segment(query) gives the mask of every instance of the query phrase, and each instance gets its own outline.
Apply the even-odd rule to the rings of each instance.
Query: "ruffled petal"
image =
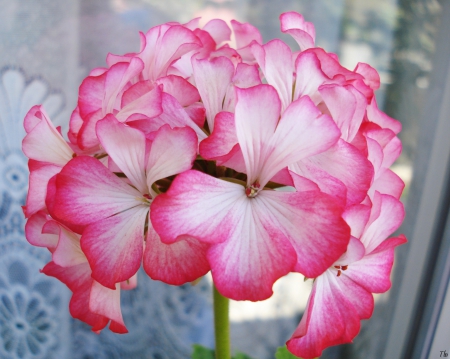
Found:
[[[383,128],[391,129],[397,135],[401,130],[402,126],[400,122],[390,117],[379,109],[376,102],[375,97],[374,97],[371,102],[367,108],[367,116],[369,121],[373,122],[377,124]]]
[[[153,228],[150,221],[146,238],[143,265],[146,272],[152,279],[159,280],[172,285],[181,285],[188,282],[191,282],[206,274],[211,269],[206,257],[206,250],[208,246],[192,237],[186,237],[172,244],[166,244],[161,241],[159,236]]]
[[[23,209],[26,219],[41,209],[45,209],[45,200],[47,192],[48,181],[55,175],[61,171],[61,167],[59,166],[30,160],[29,163],[30,176],[29,181],[29,189],[27,194],[26,203]]]
[[[133,116],[140,115],[144,117],[151,118],[158,116],[163,112],[162,103],[162,91],[159,85],[148,90],[148,85],[144,82],[139,82],[128,89],[124,94],[122,98],[122,107],[115,116],[120,122],[124,122],[128,120]]]
[[[365,230],[361,238],[361,242],[365,245],[367,254],[373,251],[377,247],[390,235],[399,228],[404,219],[405,213],[403,204],[398,200],[391,196],[381,194],[380,196],[379,209],[379,214],[376,218],[372,218]],[[377,207],[375,200],[374,202],[374,207]]]
[[[42,106],[35,106],[26,114],[24,125],[27,131],[27,134],[23,140],[22,145],[22,150],[29,159],[48,163],[60,166],[64,166],[72,157],[74,153],[70,147],[55,127],[46,114]]]
[[[173,75],[170,75],[165,77],[159,78],[155,83],[163,85],[163,91],[171,95],[183,106],[188,106],[196,102],[200,101],[200,95],[198,89],[182,77]]]
[[[94,313],[102,315],[112,320],[109,327],[111,331],[118,333],[128,333],[128,331],[123,320],[120,304],[120,285],[116,284],[115,290],[112,290],[103,286],[97,282],[93,280],[89,302],[89,309]]]
[[[231,33],[231,29],[230,29],[225,21],[220,19],[213,19],[208,22],[204,27],[203,25],[203,30],[208,32],[212,37],[217,45],[220,45],[222,42],[230,40]]]
[[[395,173],[391,169],[387,169],[378,174],[376,179],[373,183],[368,192],[369,197],[373,198],[373,196],[376,191],[383,194],[387,194],[392,196],[398,200],[402,194],[405,184],[401,178]]]
[[[353,236],[351,236],[346,252],[334,263],[334,265],[341,266],[346,266],[363,258],[365,254],[365,249],[364,245],[360,242],[361,241]]]
[[[45,233],[42,232],[44,225],[52,218],[44,211],[38,211],[29,218],[26,223],[25,228],[25,234],[26,238],[30,244],[41,247],[45,247],[52,251],[56,248],[58,241],[58,235]]]
[[[207,136],[195,122],[190,118],[185,110],[174,97],[166,93],[162,93],[162,106],[163,110],[162,114],[155,118],[150,121],[142,121],[147,123],[142,125],[145,125],[149,126],[148,130],[143,129],[146,134],[157,130],[165,124],[169,124],[172,128],[175,127],[183,127],[187,126],[193,129],[197,135],[199,141],[204,140]],[[128,124],[132,125],[131,123]]]
[[[234,114],[223,111],[217,114],[215,120],[215,125],[214,130],[211,135],[201,142],[199,147],[200,155],[204,158],[210,160],[217,160],[229,154],[238,142],[235,125]]]
[[[361,238],[361,237],[368,222],[370,217],[371,207],[363,204],[357,204],[352,206],[348,206],[343,214],[343,217],[351,229],[351,235],[357,238]]]
[[[93,331],[97,332],[103,329],[107,324],[109,320],[108,318],[102,315],[94,313],[90,310],[89,305],[92,283],[91,272],[88,263],[80,264],[76,266],[64,268],[59,266],[52,262],[49,262],[41,271],[47,275],[54,277],[66,284],[73,293],[72,297],[69,304],[70,313],[73,317],[82,321],[91,326]]]
[[[296,78],[294,95],[293,100],[297,99],[302,96],[309,96],[316,106],[323,100],[318,89],[322,85],[330,81],[330,79],[322,70],[320,60],[314,52],[307,51],[299,54],[297,58],[295,66]]]
[[[54,263],[62,267],[70,267],[78,265],[86,262],[87,261],[86,257],[82,251],[80,245],[80,236],[68,230],[61,225],[55,221],[51,221],[53,225],[57,225],[59,230],[58,241],[56,248],[52,255],[52,259]]]
[[[313,156],[308,157],[297,163],[290,166],[293,171],[316,182],[323,191],[339,198],[344,197],[349,205],[360,203],[365,197],[372,183],[374,175],[374,168],[367,158],[358,151],[355,147],[341,139],[337,143],[326,151]],[[341,188],[343,183],[345,189]]]
[[[314,47],[315,35],[315,29],[313,23],[309,22],[306,22],[301,14],[294,12],[287,12],[280,15],[281,32],[286,33],[291,35],[299,45],[301,51],[305,50],[309,48]]]
[[[339,86],[341,85],[324,85],[319,88],[319,91],[332,117],[341,131],[341,138],[348,142],[351,142],[359,129],[365,115],[367,104],[367,98],[352,85]]]
[[[249,45],[254,41],[257,43],[262,44],[263,42],[262,36],[257,28],[252,25],[248,23],[241,23],[235,20],[231,20],[231,25],[235,36],[236,44],[236,48],[239,54],[242,58],[243,62],[249,63],[251,64],[255,62],[251,49]]]

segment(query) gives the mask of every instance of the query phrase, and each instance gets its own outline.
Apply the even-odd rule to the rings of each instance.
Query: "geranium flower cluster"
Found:
[[[278,38],[264,44],[259,31],[249,24],[231,21],[231,30],[223,20],[213,20],[200,28],[198,18],[186,24],[167,23],[140,34],[140,52],[107,56],[108,68],[95,68],[79,87],[78,105],[71,115],[67,142],[39,105],[32,108],[25,117],[23,151],[29,159],[30,185],[24,213],[27,218],[26,237],[31,244],[49,249],[53,259],[41,271],[63,282],[74,292],[69,306],[71,314],[99,331],[109,323],[111,331],[127,333],[120,309],[120,291],[136,287],[136,273],[141,265],[151,278],[175,285],[191,282],[211,271],[214,284],[222,295],[235,300],[263,300],[271,297],[273,282],[290,272],[298,272],[315,281],[303,319],[287,344],[292,353],[307,358],[319,356],[325,347],[351,341],[359,332],[360,320],[370,318],[374,305],[373,294],[389,290],[394,247],[407,241],[403,236],[387,239],[400,225],[405,214],[399,198],[405,184],[389,168],[402,151],[399,139],[400,123],[379,110],[373,93],[381,84],[376,70],[362,62],[352,71],[341,66],[336,55],[314,46],[315,30],[300,14],[291,12],[280,15],[281,31],[292,36],[300,46],[295,52]],[[235,49],[228,43],[233,31],[236,45]]]

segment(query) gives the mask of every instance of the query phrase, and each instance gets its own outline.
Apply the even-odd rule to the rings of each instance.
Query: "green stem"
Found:
[[[216,359],[231,359],[230,336],[229,313],[229,299],[223,296],[219,293],[214,285],[213,286],[214,312],[215,336],[215,341],[216,345],[215,352]]]

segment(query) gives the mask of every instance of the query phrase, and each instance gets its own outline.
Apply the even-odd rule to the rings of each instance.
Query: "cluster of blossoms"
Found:
[[[279,39],[263,44],[259,30],[248,24],[231,21],[232,31],[223,20],[213,20],[200,28],[198,18],[186,24],[167,23],[140,34],[140,52],[107,56],[107,68],[94,68],[79,88],[78,106],[71,115],[67,142],[39,105],[32,108],[25,117],[23,151],[29,159],[30,185],[24,213],[27,218],[26,235],[30,244],[48,248],[53,258],[41,271],[64,282],[71,290],[70,313],[99,331],[110,322],[109,329],[120,334],[127,332],[120,309],[120,291],[136,287],[136,273],[141,265],[150,277],[176,286],[193,281],[211,271],[214,284],[222,295],[235,300],[263,300],[271,297],[273,282],[290,272],[298,272],[315,281],[302,321],[286,345],[292,353],[307,358],[319,356],[325,347],[352,341],[360,329],[360,320],[370,318],[374,305],[373,294],[388,291],[395,247],[407,241],[403,236],[387,239],[400,225],[405,214],[399,198],[405,184],[389,168],[401,152],[400,123],[378,110],[374,92],[381,84],[376,70],[360,62],[352,72],[340,65],[336,55],[314,46],[315,30],[299,13],[281,14],[281,31],[291,35],[300,47],[295,53]],[[236,49],[227,44],[233,30]]]

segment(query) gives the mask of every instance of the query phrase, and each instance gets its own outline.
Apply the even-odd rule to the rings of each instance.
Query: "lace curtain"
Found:
[[[149,279],[145,274],[139,272],[137,289],[123,292],[121,299],[124,318],[130,334],[118,336],[106,330],[98,335],[90,331],[90,327],[71,318],[68,308],[71,293],[62,283],[38,272],[50,259],[50,254],[44,249],[36,248],[28,244],[24,236],[25,221],[21,208],[25,201],[28,185],[27,160],[21,151],[21,143],[24,133],[22,122],[25,114],[34,104],[43,104],[52,120],[58,125],[66,122],[76,103],[78,86],[92,62],[102,63],[107,51],[89,51],[96,44],[89,44],[91,28],[85,28],[96,14],[91,2],[70,1],[0,1],[0,130],[0,359],[30,358],[37,359],[140,358],[171,359],[189,357],[192,342],[213,347],[212,316],[209,285],[205,280],[196,286],[172,287]],[[108,24],[102,24],[111,28],[127,28],[127,19],[116,19],[110,15]],[[129,26],[128,33],[137,38],[137,29]],[[121,38],[121,44],[131,44],[126,38]],[[107,2],[96,2],[99,9]],[[87,40],[88,48],[79,51]],[[114,38],[104,37],[111,42]]]

